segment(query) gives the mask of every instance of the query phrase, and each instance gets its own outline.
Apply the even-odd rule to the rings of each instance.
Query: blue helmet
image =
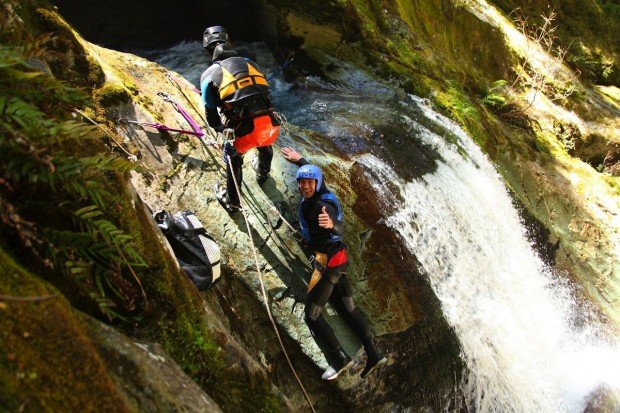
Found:
[[[312,165],[304,165],[297,170],[296,177],[297,181],[303,178],[315,179],[317,182],[316,189],[317,193],[320,189],[323,181],[323,175],[321,170],[318,166]]]

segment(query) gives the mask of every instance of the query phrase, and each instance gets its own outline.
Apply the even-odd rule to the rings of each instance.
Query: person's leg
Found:
[[[333,299],[340,299],[348,315],[347,320],[350,326],[358,336],[362,342],[367,355],[367,360],[366,365],[360,376],[364,378],[370,374],[374,369],[385,363],[387,359],[379,349],[376,344],[369,326],[362,313],[355,305],[353,299],[351,286],[346,276],[343,272],[336,285],[336,290],[333,295]]]
[[[257,147],[258,154],[256,162],[253,166],[255,170],[257,178],[257,180],[261,185],[268,177],[270,172],[271,164],[273,156],[273,149],[271,145],[267,146]]]
[[[340,373],[350,367],[352,363],[351,359],[344,351],[330,326],[322,315],[322,310],[329,299],[333,290],[333,284],[329,281],[329,277],[323,276],[308,294],[305,309],[305,320],[311,332],[315,338],[326,346],[325,355],[330,367],[324,372],[322,379],[331,380],[337,378]]]
[[[307,295],[305,310],[305,321],[314,336],[317,337],[331,350],[337,349],[340,345],[331,327],[326,321],[322,315],[323,310],[332,293],[334,287],[324,275]]]
[[[344,272],[336,284],[336,290],[333,295],[335,299],[340,299],[346,312],[348,317],[345,318],[352,329],[361,340],[367,352],[374,350],[373,337],[371,330],[363,314],[355,305],[352,295],[352,290],[349,282]]]
[[[242,175],[243,155],[236,150],[230,141],[227,141],[224,146],[224,150],[226,166],[227,184],[227,194],[229,205],[237,207],[241,205],[235,184],[235,178],[240,193],[242,189]],[[233,172],[235,177],[233,180]]]

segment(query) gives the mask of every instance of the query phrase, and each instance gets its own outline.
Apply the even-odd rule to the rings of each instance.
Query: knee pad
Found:
[[[306,308],[305,316],[306,322],[313,322],[317,320],[321,314],[323,309],[323,307],[321,307],[313,303],[310,303]]]
[[[343,297],[342,300],[346,310],[350,313],[351,313],[356,309],[354,301],[352,297]]]

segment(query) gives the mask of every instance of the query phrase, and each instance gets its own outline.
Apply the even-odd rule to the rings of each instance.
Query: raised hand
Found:
[[[318,217],[319,226],[328,229],[332,229],[334,225],[332,220],[328,214],[324,205],[321,212]]]
[[[288,147],[284,147],[280,149],[283,155],[286,160],[293,163],[297,163],[302,157],[299,153],[292,148]]]

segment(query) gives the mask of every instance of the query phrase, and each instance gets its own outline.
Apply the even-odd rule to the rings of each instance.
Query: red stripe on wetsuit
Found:
[[[345,248],[343,248],[335,253],[329,260],[326,267],[330,268],[338,266],[347,263],[348,259],[347,253]]]

